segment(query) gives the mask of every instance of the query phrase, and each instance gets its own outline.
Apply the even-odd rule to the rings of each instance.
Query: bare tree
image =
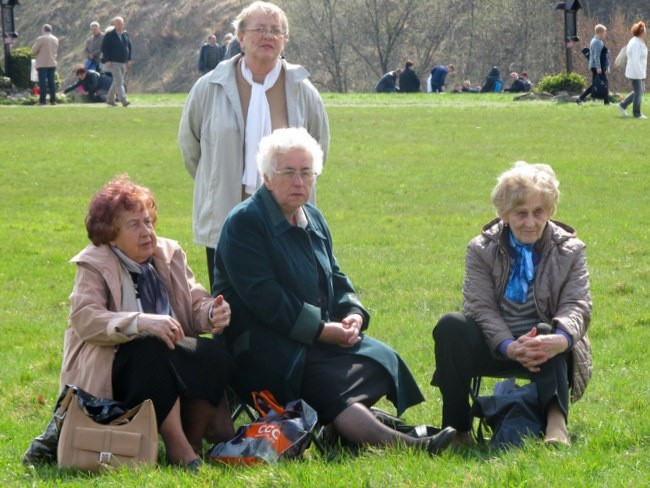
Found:
[[[348,28],[353,40],[351,47],[374,75],[378,76],[390,70],[399,58],[398,53],[402,43],[405,29],[410,21],[422,7],[422,2],[415,0],[364,0],[359,2],[358,16],[349,18]]]
[[[290,52],[306,53],[305,58],[311,60],[309,69],[328,72],[329,77],[325,83],[331,90],[339,92],[346,92],[348,88],[348,67],[346,53],[349,49],[345,29],[345,2],[334,0],[322,0],[318,2],[313,2],[309,0],[299,0],[288,5],[288,13],[292,18],[292,24],[296,26],[292,31],[292,42],[289,48]],[[294,38],[293,32],[297,33]]]

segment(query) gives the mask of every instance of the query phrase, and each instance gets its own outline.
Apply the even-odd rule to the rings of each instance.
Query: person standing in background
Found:
[[[632,83],[633,91],[618,106],[623,117],[627,117],[627,107],[633,103],[633,117],[640,119],[645,119],[648,117],[641,113],[641,106],[643,95],[645,91],[645,81],[647,69],[647,55],[648,51],[645,41],[647,34],[646,26],[644,22],[638,22],[633,25],[631,31],[633,36],[626,46],[626,55],[627,59],[625,71],[625,75]]]
[[[234,35],[231,33],[226,33],[223,38],[222,43],[219,47],[219,51],[220,61],[222,61],[228,59],[228,49],[230,44],[234,38]]]
[[[59,43],[59,39],[52,34],[52,28],[50,24],[44,24],[42,28],[42,35],[38,37],[32,47],[32,52],[35,57],[36,68],[38,73],[38,79],[40,94],[39,105],[45,105],[47,92],[49,91],[51,105],[56,105],[56,93],[55,76]]]
[[[213,282],[214,252],[220,237],[222,226],[230,210],[255,192],[263,182],[255,162],[260,139],[279,128],[304,127],[319,143],[326,155],[329,145],[329,125],[325,108],[319,93],[309,80],[309,72],[301,66],[288,63],[281,56],[289,37],[289,26],[285,12],[273,3],[257,1],[244,8],[233,22],[243,52],[220,63],[208,74],[198,79],[190,91],[179,123],[178,142],[185,167],[194,181],[193,212],[193,235],[195,243],[206,247],[208,269],[211,286]],[[315,203],[315,187],[310,201]]]
[[[448,73],[452,73],[456,70],[453,64],[447,65],[439,65],[434,67],[431,71],[429,80],[430,88],[429,92],[434,93],[439,93],[444,92],[444,88],[446,83],[446,77]]]
[[[229,59],[233,57],[242,52],[241,45],[239,40],[237,36],[233,36],[233,37],[229,43],[226,51],[226,55],[225,59]]]
[[[84,52],[87,59],[84,66],[89,70],[100,71],[101,62],[102,46],[104,35],[101,31],[99,22],[93,21],[90,25],[91,36],[86,41]]]
[[[113,29],[109,30],[105,33],[102,45],[103,61],[113,76],[113,82],[107,96],[107,104],[110,106],[115,106],[115,95],[125,108],[131,103],[127,100],[124,84],[125,76],[127,69],[131,64],[132,47],[129,35],[125,30],[124,18],[117,16],[112,21]]]
[[[217,39],[215,35],[212,34],[208,36],[207,42],[202,45],[199,52],[198,69],[202,75],[212,70],[220,61],[220,47],[217,43]]]
[[[576,102],[579,106],[583,103],[587,96],[592,95],[592,90],[596,85],[600,77],[607,83],[606,73],[609,67],[608,50],[604,44],[607,29],[604,25],[599,24],[595,26],[595,35],[590,43],[589,52],[589,67],[592,73],[592,82],[577,99]],[[609,94],[607,93],[604,99],[604,104],[609,105]]]

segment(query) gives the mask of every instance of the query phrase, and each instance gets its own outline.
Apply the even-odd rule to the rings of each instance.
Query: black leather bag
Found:
[[[608,81],[605,76],[598,74],[595,79],[591,91],[592,98],[597,99],[605,99],[608,95]]]

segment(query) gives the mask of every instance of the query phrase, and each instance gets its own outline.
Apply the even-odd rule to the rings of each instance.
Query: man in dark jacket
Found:
[[[221,47],[218,45],[216,36],[212,34],[208,36],[208,41],[201,46],[199,54],[198,67],[199,71],[204,74],[214,69],[221,60]]]
[[[126,108],[130,103],[126,97],[126,93],[124,85],[124,81],[127,68],[131,65],[131,60],[132,48],[130,38],[124,27],[124,19],[118,16],[113,19],[112,22],[114,28],[106,31],[102,45],[103,62],[107,69],[112,73],[113,81],[107,95],[107,102],[109,106],[115,106],[115,96]]]
[[[410,60],[405,63],[405,68],[402,72],[399,77],[399,86],[400,92],[420,92],[420,80],[418,76],[414,70],[414,63]]]

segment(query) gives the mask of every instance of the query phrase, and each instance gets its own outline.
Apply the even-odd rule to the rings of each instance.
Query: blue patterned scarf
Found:
[[[508,299],[517,303],[525,303],[527,297],[529,284],[533,281],[534,276],[533,250],[534,244],[524,244],[517,240],[510,229],[509,236],[509,245],[514,254],[514,261],[507,286],[506,285],[505,295]]]
[[[163,315],[171,315],[171,310],[169,298],[164,283],[156,271],[152,263],[153,259],[151,258],[144,263],[140,264],[126,256],[122,251],[115,247],[111,246],[111,248],[130,273],[133,280],[136,293],[136,297],[139,302],[142,312]]]

